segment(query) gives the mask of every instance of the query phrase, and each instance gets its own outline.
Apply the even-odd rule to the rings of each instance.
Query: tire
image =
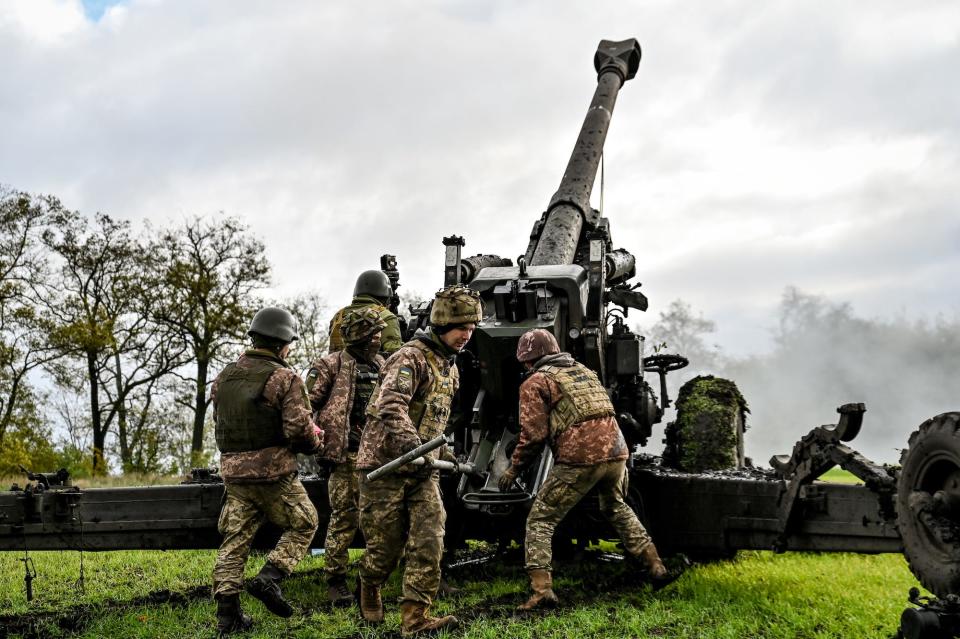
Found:
[[[908,565],[922,585],[939,597],[960,592],[960,412],[947,412],[927,420],[909,438],[908,446],[901,455],[901,469],[898,477],[896,503],[898,524]]]

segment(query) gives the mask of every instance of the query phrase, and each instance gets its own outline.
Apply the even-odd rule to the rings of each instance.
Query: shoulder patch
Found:
[[[408,393],[412,392],[412,387],[413,371],[410,367],[404,366],[399,369],[397,376],[397,384],[399,392]]]
[[[308,372],[306,378],[306,388],[311,391],[316,382],[319,375],[319,371],[315,368],[311,368]]]

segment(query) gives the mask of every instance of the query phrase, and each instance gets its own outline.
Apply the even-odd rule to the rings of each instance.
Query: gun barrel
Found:
[[[441,434],[435,438],[413,449],[367,474],[367,480],[373,481],[390,474],[403,466],[424,455],[438,448],[446,443],[445,436]]]
[[[614,107],[620,89],[625,82],[635,76],[641,57],[641,50],[636,38],[619,42],[601,40],[593,62],[598,73],[598,84],[560,185],[550,202],[535,250],[530,258],[530,265],[556,265],[573,263],[582,230],[584,217],[591,211],[590,198]]]
[[[480,254],[474,256],[460,259],[460,283],[467,284],[484,268],[491,267],[512,266],[512,261],[508,258],[502,258],[496,255],[488,254]]]

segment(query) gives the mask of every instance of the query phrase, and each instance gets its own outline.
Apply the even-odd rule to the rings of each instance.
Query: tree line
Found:
[[[134,230],[129,222],[100,213],[90,217],[65,207],[57,198],[0,187],[0,476],[16,473],[20,465],[48,470],[64,465],[76,475],[102,475],[114,466],[124,472],[170,473],[209,463],[214,447],[210,439],[209,387],[217,371],[243,348],[248,321],[258,307],[271,302],[262,298],[272,272],[263,245],[240,220],[222,214],[216,219],[190,218],[175,226]],[[288,307],[302,320],[302,345],[290,363],[300,367],[326,347],[326,306],[318,293],[308,293],[289,300],[271,301]]]

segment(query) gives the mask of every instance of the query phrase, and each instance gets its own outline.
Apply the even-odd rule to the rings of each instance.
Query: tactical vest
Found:
[[[588,420],[614,415],[615,411],[610,398],[594,372],[579,362],[570,367],[542,366],[537,371],[545,374],[559,385],[562,397],[549,416],[550,434],[554,439],[570,427]]]
[[[287,444],[283,432],[281,410],[267,405],[262,393],[269,378],[275,371],[284,367],[279,361],[258,357],[250,357],[251,367],[241,368],[234,363],[228,364],[218,378],[217,407],[217,418],[215,429],[216,442],[221,453],[234,453],[252,451]]]
[[[419,340],[413,340],[403,345],[416,348],[422,352],[429,368],[432,385],[424,391],[415,391],[408,408],[408,414],[422,442],[426,442],[444,432],[450,412],[452,402],[459,376],[459,372],[455,364],[450,364],[430,347]],[[368,406],[368,415],[376,415],[374,406],[380,391],[379,384],[374,390],[373,397]],[[439,455],[439,451],[432,451],[427,457],[435,458]]]
[[[377,383],[379,370],[377,366],[357,361],[356,364],[354,394],[349,420],[350,428],[348,435],[348,451],[354,452],[358,450],[363,428],[366,422],[366,408],[372,396]]]

